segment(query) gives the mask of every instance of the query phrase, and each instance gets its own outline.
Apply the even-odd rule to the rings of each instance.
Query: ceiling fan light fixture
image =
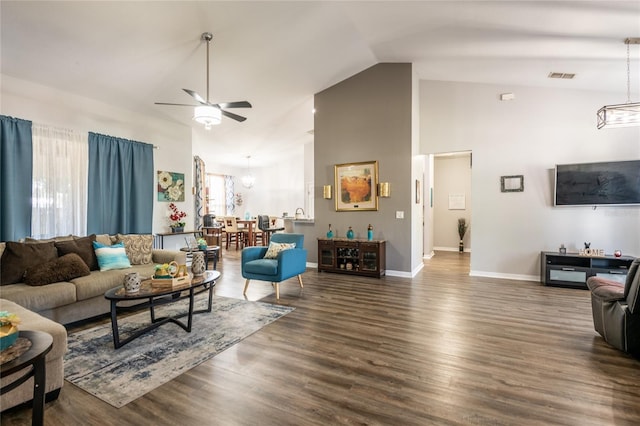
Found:
[[[623,41],[627,47],[627,103],[614,105],[605,105],[597,111],[597,128],[616,128],[623,127],[640,126],[640,103],[631,103],[630,75],[630,44],[640,44],[640,38],[628,38]]]
[[[194,111],[194,115],[193,119],[197,122],[203,124],[208,131],[212,126],[220,124],[222,116],[221,110],[212,106],[204,105],[202,106],[196,106]]]

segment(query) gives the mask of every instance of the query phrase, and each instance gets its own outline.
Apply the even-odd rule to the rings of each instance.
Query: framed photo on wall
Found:
[[[177,202],[185,200],[184,187],[184,173],[171,172],[165,171],[157,171],[157,201],[164,202]]]
[[[340,164],[335,165],[336,211],[357,211],[378,210],[378,198],[377,194],[378,174],[378,161],[363,162]]]

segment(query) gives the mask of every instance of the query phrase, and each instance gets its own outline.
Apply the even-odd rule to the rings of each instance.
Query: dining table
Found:
[[[245,246],[252,246],[254,241],[254,236],[253,238],[254,231],[254,227],[256,224],[256,220],[254,219],[237,219],[237,224],[240,225],[244,225],[247,230],[247,241],[245,241]]]

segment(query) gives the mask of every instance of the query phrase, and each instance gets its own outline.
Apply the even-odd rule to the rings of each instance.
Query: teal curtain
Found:
[[[14,241],[29,236],[31,232],[32,163],[32,122],[25,120],[0,115],[0,241]]]
[[[88,234],[143,233],[152,233],[154,182],[153,167],[153,145],[89,132],[89,174],[88,185],[87,230]]]

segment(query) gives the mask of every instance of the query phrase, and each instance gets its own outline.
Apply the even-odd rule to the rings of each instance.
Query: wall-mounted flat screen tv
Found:
[[[640,160],[575,164],[556,165],[555,172],[554,206],[587,206],[618,205],[640,205]]]

